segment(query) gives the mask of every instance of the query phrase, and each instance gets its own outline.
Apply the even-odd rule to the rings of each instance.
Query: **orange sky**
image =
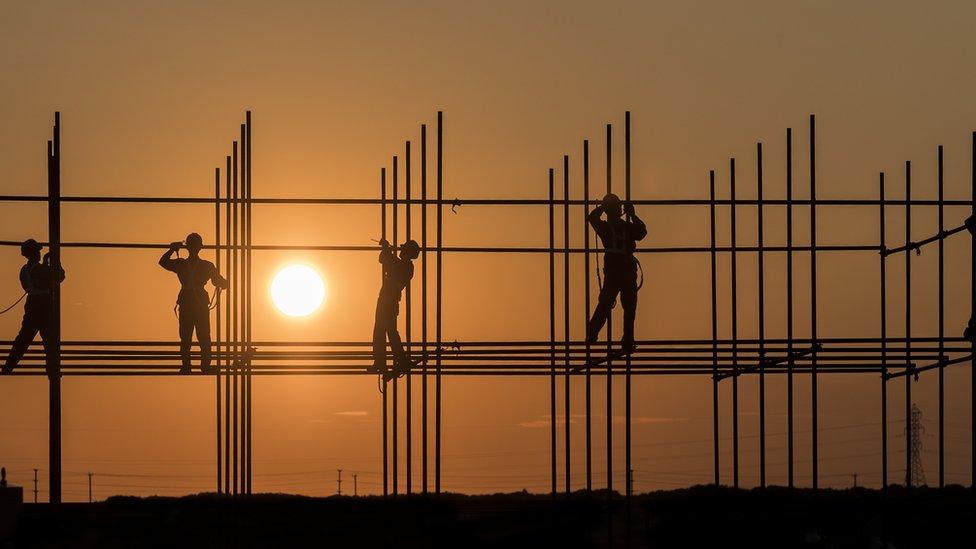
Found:
[[[909,2],[633,2],[573,2],[275,2],[170,2],[138,6],[125,2],[5,4],[0,10],[0,171],[1,194],[43,194],[45,187],[44,145],[55,109],[63,112],[63,193],[206,196],[245,108],[254,111],[254,189],[256,196],[376,196],[379,169],[443,109],[446,122],[445,197],[545,197],[546,171],[570,153],[577,173],[582,138],[602,152],[603,123],[621,124],[624,109],[634,112],[634,197],[705,197],[708,168],[717,169],[721,192],[726,192],[728,156],[738,156],[743,197],[753,195],[755,141],[766,142],[768,195],[783,196],[783,129],[796,128],[796,196],[806,197],[806,115],[818,114],[818,196],[874,198],[878,170],[888,171],[892,196],[903,196],[902,162],[913,159],[915,196],[934,197],[935,146],[946,145],[947,197],[968,198],[970,132],[976,125],[971,22],[976,10],[969,2],[945,2],[936,7]],[[86,498],[84,471],[96,472],[95,495],[188,493],[212,488],[213,389],[203,378],[69,379],[64,384],[65,500]],[[373,378],[256,379],[254,390],[254,490],[332,494],[336,468],[359,473],[361,492],[379,491],[379,400]],[[445,384],[444,488],[472,492],[548,488],[548,379],[449,379]],[[345,253],[264,253],[255,255],[255,339],[365,339],[370,336],[377,277],[373,255]],[[155,251],[65,251],[64,338],[167,339],[175,338],[175,278],[157,267]],[[547,258],[466,255],[445,262],[445,340],[547,338]],[[711,480],[710,385],[706,377],[638,378],[634,385],[634,463],[639,491]],[[864,484],[878,483],[878,383],[875,376],[821,379],[822,484],[844,486],[855,471]],[[708,337],[708,257],[655,255],[643,262],[648,281],[639,297],[638,338]],[[212,238],[211,209],[200,206],[70,205],[63,206],[63,239],[170,242],[195,229]],[[820,261],[820,332],[824,337],[877,335],[877,255],[825,255]],[[256,206],[254,243],[367,243],[378,236],[378,211],[369,207]],[[46,380],[39,378],[3,378],[0,391],[0,458],[14,484],[28,485],[32,467],[46,469]],[[445,219],[445,245],[545,245],[547,238],[545,208],[490,209],[467,206]],[[286,319],[273,310],[264,292],[276,265],[305,260],[324,272],[331,292],[325,309],[305,320]],[[948,370],[947,479],[969,483],[969,367]],[[644,208],[652,245],[707,244],[707,210]],[[962,234],[948,243],[947,327],[956,336],[969,314],[969,240]],[[877,213],[824,208],[818,238],[823,243],[877,242]],[[934,252],[914,258],[915,334],[935,334]],[[757,482],[755,380],[742,381],[742,480],[747,486]],[[44,205],[1,204],[4,240],[47,235]],[[783,334],[782,258],[768,258],[768,334]],[[808,382],[797,380],[798,480],[809,482]],[[783,379],[769,380],[769,433],[785,432]],[[808,331],[806,257],[797,256],[797,332]],[[17,250],[0,249],[4,302],[16,299]],[[935,435],[935,376],[917,383],[917,398]],[[770,481],[785,483],[784,436],[769,440]],[[890,333],[901,331],[901,274],[891,269]],[[755,335],[755,305],[746,287],[740,306],[740,335]],[[574,417],[574,487],[583,481],[582,417]],[[934,233],[934,216],[918,211],[914,225],[916,239]],[[594,424],[605,424],[602,380],[594,382]],[[930,481],[936,477],[935,437],[927,437],[925,464]],[[604,431],[596,427],[594,471],[602,479]],[[891,477],[900,477],[902,439],[892,438]],[[755,224],[745,209],[739,227],[741,241],[755,240]],[[901,212],[889,213],[890,242],[903,239]],[[0,333],[15,335],[19,313],[0,316]],[[743,255],[740,284],[752,284],[756,267]],[[727,333],[727,285],[720,286],[722,333]],[[603,157],[592,158],[593,187],[602,185]],[[573,330],[582,331],[581,296],[575,291]],[[806,242],[805,211],[797,210],[797,243]],[[574,384],[573,414],[582,412],[582,384]],[[731,444],[723,440],[723,472],[728,480]],[[767,223],[781,227],[783,213],[769,210]],[[960,223],[966,212],[949,210],[947,225]],[[782,243],[783,232],[769,229],[766,243]],[[904,429],[893,413],[891,432]],[[574,261],[574,289],[582,282]]]

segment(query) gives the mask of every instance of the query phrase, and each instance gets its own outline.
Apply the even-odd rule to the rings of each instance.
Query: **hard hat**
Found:
[[[21,254],[25,256],[38,252],[44,247],[34,239],[27,239],[22,243],[21,248]]]
[[[621,201],[619,197],[613,193],[609,193],[603,197],[602,202],[602,206],[605,208],[613,208],[621,206]]]
[[[410,240],[402,244],[401,251],[408,255],[416,257],[419,253],[419,247],[418,243],[414,240]]]
[[[201,236],[197,233],[190,233],[186,238],[185,243],[188,248],[203,248],[203,241]]]

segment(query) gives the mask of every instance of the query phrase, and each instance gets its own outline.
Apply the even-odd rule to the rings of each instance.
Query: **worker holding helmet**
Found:
[[[26,296],[22,326],[11,347],[10,352],[2,368],[2,373],[9,374],[20,361],[36,335],[40,334],[45,351],[46,363],[50,369],[53,363],[54,343],[51,339],[52,319],[52,291],[54,284],[62,282],[65,278],[65,272],[61,268],[59,275],[55,278],[49,252],[41,256],[42,245],[33,239],[28,239],[21,244],[21,255],[28,261],[20,268],[19,279]]]
[[[619,294],[624,313],[623,335],[621,341],[621,354],[628,354],[634,349],[634,327],[637,303],[639,263],[634,255],[637,242],[645,238],[647,231],[645,224],[636,214],[632,202],[623,203],[615,194],[607,194],[600,203],[588,216],[588,221],[600,239],[605,250],[604,258],[603,281],[598,303],[587,326],[587,342],[594,343],[607,320]]]
[[[383,375],[384,380],[388,381],[407,372],[412,364],[404,349],[397,328],[397,319],[402,291],[410,282],[414,273],[413,260],[419,256],[420,249],[416,241],[410,240],[401,245],[399,258],[394,249],[387,240],[383,239],[379,242],[381,247],[379,258],[383,271],[383,280],[377,301],[373,337],[373,363],[367,371]],[[388,339],[394,359],[394,368],[389,371],[386,366],[387,352],[386,347]]]

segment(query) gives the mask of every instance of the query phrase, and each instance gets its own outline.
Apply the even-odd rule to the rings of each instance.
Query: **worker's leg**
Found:
[[[630,352],[634,345],[634,328],[636,316],[638,291],[636,265],[634,269],[622,273],[620,298],[623,309],[623,317],[624,323],[621,345],[623,352]]]
[[[592,343],[596,341],[611,312],[614,301],[620,289],[619,278],[616,274],[614,269],[604,269],[604,284],[600,292],[598,303],[588,323],[587,330],[587,341]]]
[[[3,373],[11,373],[13,369],[20,361],[31,343],[39,331],[41,316],[37,306],[26,305],[21,328],[13,343],[9,354],[2,370]]]
[[[212,350],[212,346],[210,326],[209,305],[204,303],[195,313],[194,323],[201,354],[201,361],[200,368],[203,373],[211,373]]]
[[[191,363],[190,356],[194,326],[194,317],[190,305],[180,304],[178,311],[179,325],[180,351],[182,364],[180,373],[190,373],[191,369]]]
[[[385,304],[378,300],[375,314],[373,336],[373,369],[379,371],[386,370],[386,342],[387,328],[390,323],[388,317],[388,311],[389,307]]]
[[[397,330],[396,320],[394,316],[394,320],[388,327],[387,332],[387,336],[389,340],[391,352],[394,358],[394,364],[396,369],[403,369],[409,367],[409,360],[405,353],[400,336]]]

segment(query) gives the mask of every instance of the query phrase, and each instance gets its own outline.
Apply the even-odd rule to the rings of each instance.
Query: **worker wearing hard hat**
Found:
[[[637,242],[645,238],[647,231],[645,224],[636,214],[632,202],[623,203],[615,194],[607,194],[599,205],[588,216],[588,221],[600,239],[605,249],[602,287],[600,291],[599,300],[587,327],[587,342],[595,342],[608,318],[619,294],[624,313],[623,333],[621,341],[621,352],[626,354],[634,349],[634,327],[637,303],[639,263],[634,255]]]
[[[377,301],[373,337],[373,354],[374,360],[368,371],[382,375],[387,381],[407,372],[413,364],[404,350],[397,328],[397,319],[401,294],[404,288],[409,284],[414,272],[412,261],[419,256],[419,246],[416,241],[410,240],[403,244],[398,258],[389,242],[384,239],[380,241],[381,249],[379,258],[383,271],[383,280]],[[391,371],[386,368],[387,353],[386,348],[388,339],[394,359],[394,367]]]
[[[50,251],[41,257],[42,246],[34,239],[27,239],[21,246],[21,255],[27,259],[26,264],[21,267],[19,275],[20,283],[26,296],[22,326],[11,347],[10,352],[2,368],[2,373],[9,374],[22,358],[30,344],[39,332],[45,349],[46,363],[50,369],[53,363],[55,348],[52,340],[52,289],[55,283],[50,258]],[[60,268],[57,284],[65,279],[65,271]]]
[[[219,291],[228,287],[228,281],[220,275],[213,263],[198,257],[203,245],[202,237],[196,233],[190,233],[185,242],[173,242],[170,247],[159,260],[159,265],[169,271],[176,273],[182,285],[177,300],[181,357],[182,363],[180,374],[189,374],[191,370],[191,358],[190,353],[193,334],[195,329],[200,348],[201,362],[201,371],[206,374],[216,373],[216,368],[211,367],[211,349],[210,316],[211,300],[205,286],[209,280]],[[188,258],[171,257],[185,247],[188,253]]]

